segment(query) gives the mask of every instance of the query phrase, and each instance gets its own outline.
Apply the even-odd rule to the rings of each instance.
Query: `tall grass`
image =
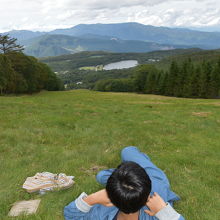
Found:
[[[132,145],[136,146],[149,155],[155,164],[165,171],[170,180],[173,191],[180,195],[181,201],[175,204],[175,208],[188,219],[197,220],[218,220],[220,216],[220,183],[219,179],[220,169],[220,100],[182,99],[150,95],[142,95],[123,93],[109,93],[93,92],[85,90],[78,91],[56,92],[43,92],[32,96],[0,97],[0,219],[9,219],[7,215],[13,203],[22,200],[38,198],[42,200],[37,214],[32,216],[16,218],[15,219],[45,220],[50,219],[58,220],[63,219],[63,207],[75,198],[83,191],[90,193],[101,188],[95,179],[95,173],[102,168],[115,167],[120,163],[120,151],[125,146]],[[58,192],[49,193],[43,196],[36,194],[27,194],[21,187],[27,176],[32,176],[36,173],[45,171],[57,173],[61,172],[75,176],[76,184],[70,189]]]

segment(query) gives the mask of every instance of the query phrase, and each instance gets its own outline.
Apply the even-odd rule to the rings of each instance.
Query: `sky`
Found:
[[[80,24],[109,23],[137,22],[148,25],[174,27],[184,27],[203,30],[214,31],[220,31],[220,0],[0,0],[0,32],[4,32],[12,30],[48,31],[61,28],[68,28]]]

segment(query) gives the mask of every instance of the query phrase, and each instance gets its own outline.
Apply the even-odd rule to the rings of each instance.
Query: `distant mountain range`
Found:
[[[156,43],[148,42],[133,40],[123,40],[116,38],[104,38],[98,37],[94,38],[86,37],[76,37],[65,35],[53,35],[44,35],[38,38],[34,38],[34,41],[27,46],[25,51],[26,53],[37,57],[56,56],[64,54],[71,54],[84,51],[105,51],[121,53],[124,52],[134,52],[138,53],[143,52],[147,52],[159,50],[172,50],[176,48],[185,48],[185,46],[180,46],[160,44]]]
[[[170,50],[178,48],[191,48],[214,49],[220,48],[220,32],[204,32],[187,29],[176,28],[158,27],[136,23],[120,23],[118,24],[82,24],[66,29],[59,29],[49,32],[16,31],[7,32],[12,36],[18,38],[19,42],[24,45],[26,49],[25,52],[30,55],[38,57],[49,56],[55,56],[65,54],[70,54],[82,51],[95,51],[100,50],[112,52],[147,52],[157,50]]]

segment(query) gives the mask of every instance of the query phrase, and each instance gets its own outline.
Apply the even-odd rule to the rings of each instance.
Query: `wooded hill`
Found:
[[[178,62],[176,63],[181,63],[186,60],[190,58],[191,59],[193,63],[198,64],[204,61],[208,61],[212,64],[214,65],[219,59],[220,55],[220,49],[216,50],[205,50],[195,51],[197,50],[192,51],[189,53],[185,53],[168,56],[163,59],[161,59],[161,61],[155,64],[158,68],[165,70],[168,70],[171,62],[174,61]]]
[[[39,62],[36,58],[24,55],[23,53],[19,53],[13,52],[14,53],[0,54],[0,94],[19,93],[31,93],[38,92],[41,90],[50,90],[50,91],[63,89],[63,85],[60,79],[58,79],[54,72],[45,64],[41,62]]]
[[[58,56],[54,57],[40,58],[40,62],[41,61],[47,64],[51,67],[53,71],[57,72],[61,72],[72,71],[81,67],[90,66],[105,65],[110,63],[115,62],[126,60],[137,60],[139,64],[154,63],[152,60],[158,60],[160,61],[167,57],[174,56],[178,56],[176,55],[181,54],[187,56],[190,54],[202,51],[201,49],[177,49],[175,50],[160,51],[156,51],[145,53],[113,53],[100,51],[90,52],[84,52],[73,54]]]
[[[136,92],[141,93],[162,95],[179,97],[196,98],[220,98],[220,56],[219,60],[215,63],[205,60],[201,62],[193,63],[190,58],[184,61],[180,61],[178,64],[176,61],[172,61],[168,71],[159,70],[153,65],[141,65],[136,68],[133,74],[130,78],[124,79],[115,79],[101,80],[96,83],[94,89],[100,91],[128,92]]]
[[[73,55],[69,55],[51,58],[42,59],[57,70],[60,68],[66,69],[69,71],[61,71],[59,75],[63,80],[69,89],[80,88],[85,88],[94,89],[102,91],[119,91],[148,93],[180,97],[205,98],[216,98],[220,96],[220,64],[219,60],[220,54],[220,50],[214,50],[206,51],[195,49],[190,50],[158,51],[149,53],[135,54],[116,54],[101,52],[85,52]],[[80,70],[76,67],[103,64],[127,59],[134,59],[138,60],[140,64],[149,64],[134,68],[119,70],[99,71]],[[153,59],[160,59],[160,62],[149,62]],[[138,81],[143,85],[138,85]]]

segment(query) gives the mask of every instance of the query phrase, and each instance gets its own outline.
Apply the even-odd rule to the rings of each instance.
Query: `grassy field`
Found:
[[[195,220],[218,220],[220,216],[220,137],[220,100],[183,99],[149,95],[141,95],[124,93],[106,93],[77,90],[79,91],[56,92],[43,92],[32,96],[0,97],[0,220],[10,219],[6,216],[13,202],[25,199],[40,198],[42,199],[37,215],[13,219],[50,220],[58,220],[63,219],[63,207],[75,198],[83,191],[90,193],[101,188],[95,179],[95,174],[98,170],[109,167],[116,167],[120,162],[119,153],[124,146],[132,145],[137,146],[151,157],[154,163],[164,170],[170,180],[173,191],[180,195],[181,201],[175,204],[175,208],[188,219]],[[70,189],[63,191],[49,193],[43,196],[28,194],[21,187],[27,176],[32,176],[36,173],[44,171],[58,173],[62,172],[75,176],[76,184]]]
[[[96,66],[90,66],[80,67],[79,70],[84,70],[97,71],[103,71],[103,65],[100,65]]]

